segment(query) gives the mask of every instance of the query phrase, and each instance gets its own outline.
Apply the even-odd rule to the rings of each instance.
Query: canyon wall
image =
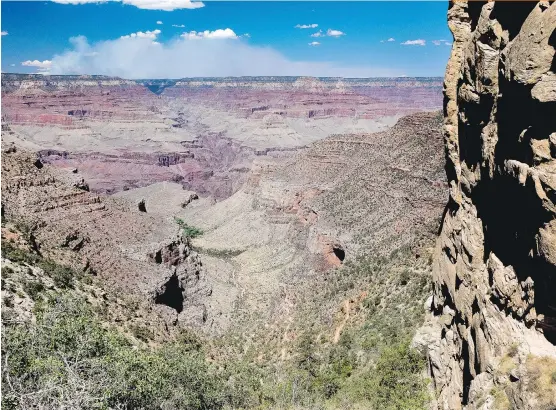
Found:
[[[556,59],[556,2],[460,2],[450,4],[448,14],[449,25],[454,37],[453,48],[446,72],[444,88],[444,132],[450,193],[438,241],[433,269],[434,294],[428,306],[431,312],[427,323],[414,342],[427,352],[435,400],[434,407],[445,409],[510,409],[556,409],[556,229]]]
[[[92,192],[109,194],[164,181],[174,181],[199,194],[221,200],[237,192],[247,179],[247,172],[256,157],[284,157],[306,148],[312,143],[334,134],[365,133],[385,130],[393,125],[401,116],[422,111],[436,111],[442,107],[442,78],[344,79],[289,77],[256,77],[134,81],[102,76],[57,76],[2,73],[2,141],[41,154],[41,161],[62,168],[77,168],[87,181]]]

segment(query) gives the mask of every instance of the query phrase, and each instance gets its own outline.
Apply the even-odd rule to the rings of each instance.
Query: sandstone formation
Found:
[[[3,140],[40,153],[43,161],[62,168],[77,168],[89,184],[91,191],[99,193],[112,193],[165,181],[174,181],[204,196],[211,196],[219,200],[229,197],[243,185],[254,157],[262,156],[277,157],[286,156],[332,134],[372,132],[384,130],[393,125],[400,116],[420,111],[432,111],[441,108],[441,79],[376,79],[354,80],[267,77],[132,81],[100,76],[55,76],[2,74],[2,124],[4,131]]]
[[[433,269],[434,295],[430,304],[431,314],[427,324],[415,340],[415,344],[426,348],[437,409],[556,409],[556,205],[556,153],[554,149],[556,125],[556,58],[556,3],[545,2],[451,2],[448,14],[449,26],[455,38],[445,77],[444,132],[450,193],[437,246]]]

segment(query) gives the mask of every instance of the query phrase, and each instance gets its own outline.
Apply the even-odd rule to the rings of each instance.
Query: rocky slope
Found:
[[[25,227],[26,236],[23,240],[30,244],[31,250],[39,256],[73,268],[77,272],[97,278],[104,287],[112,292],[128,295],[144,305],[155,324],[153,332],[162,331],[173,324],[188,325],[203,323],[211,288],[206,280],[201,263],[196,253],[191,250],[189,241],[178,232],[179,228],[173,220],[141,211],[136,203],[132,208],[129,202],[91,193],[82,177],[71,169],[60,170],[48,165],[43,165],[36,155],[11,146],[2,151],[2,220]],[[188,197],[186,191],[182,191],[184,200]],[[180,192],[174,194],[177,199]]]
[[[445,124],[444,128],[450,195],[437,245],[433,270],[434,296],[430,305],[431,315],[426,326],[415,341],[427,351],[430,371],[437,398],[436,407],[443,409],[556,409],[556,206],[556,58],[556,4],[552,2],[475,2],[450,4],[448,19],[454,42],[445,80]]]
[[[431,241],[440,220],[446,189],[442,166],[440,113],[422,113],[405,117],[390,130],[373,134],[332,136],[289,158],[273,159],[263,157],[256,160],[245,185],[232,196],[215,204],[203,197],[176,211],[175,215],[203,230],[204,234],[192,242],[199,253],[206,269],[222,290],[220,297],[214,292],[212,297],[223,298],[224,294],[231,310],[228,315],[212,316],[211,325],[216,333],[227,332],[232,323],[236,329],[265,327],[266,337],[271,333],[269,329],[295,325],[297,315],[318,292],[313,291],[316,283],[323,289],[328,287],[326,280],[343,274],[336,270],[344,265],[361,263],[368,255],[374,258],[387,257],[399,249],[415,247],[424,235]],[[353,293],[364,293],[368,284],[360,278],[353,278]],[[323,300],[334,312],[344,301],[330,297]],[[148,200],[154,203],[164,200],[150,195]],[[257,326],[253,325],[253,312],[257,312]],[[421,250],[424,260],[428,259],[426,250]],[[317,309],[323,316],[329,309]],[[126,195],[140,190],[129,190]],[[228,320],[235,315],[237,320]]]

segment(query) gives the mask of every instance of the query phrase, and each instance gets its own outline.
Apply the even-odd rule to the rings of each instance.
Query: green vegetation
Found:
[[[227,259],[235,257],[243,253],[246,250],[232,249],[223,249],[203,248],[196,248],[197,251],[206,255],[222,259]]]
[[[25,408],[62,408],[85,409],[93,408],[152,409],[156,408],[213,409],[223,406],[219,394],[223,389],[213,369],[208,365],[198,344],[190,344],[179,341],[167,344],[156,350],[137,347],[116,331],[104,327],[88,305],[66,293],[55,297],[35,307],[36,322],[4,324],[2,336],[2,355],[4,362],[2,369],[2,382],[3,388],[2,407],[6,409]]]
[[[428,293],[427,258],[416,259],[411,249],[406,248],[387,256],[362,257],[322,274],[317,281],[295,283],[304,299],[298,306],[287,331],[296,336],[286,343],[283,339],[284,328],[277,327],[277,336],[265,339],[268,334],[257,315],[238,319],[243,325],[221,339],[203,341],[185,330],[176,340],[156,341],[156,329],[143,322],[110,323],[107,304],[94,302],[99,299],[94,288],[84,286],[86,277],[30,251],[3,243],[2,255],[21,266],[15,269],[4,267],[3,272],[9,279],[1,285],[10,288],[3,304],[2,355],[3,407],[9,408],[142,409],[353,409],[418,410],[427,408],[427,383],[423,377],[424,359],[409,347],[409,340],[422,319],[422,302]],[[22,297],[23,291],[34,303],[34,318],[14,319],[13,294]],[[43,268],[46,277],[25,274],[26,264]],[[216,251],[214,257],[234,257],[234,252]],[[126,305],[133,311],[138,310],[131,299]],[[177,220],[185,235],[186,224]],[[278,358],[286,351],[285,359]]]
[[[42,257],[34,252],[17,247],[8,242],[2,243],[2,257],[6,258],[15,263],[31,265],[40,268],[50,277],[51,277],[57,287],[64,289],[68,288],[70,289],[74,287],[74,280],[81,278],[82,274],[80,274],[71,268],[66,266],[61,265],[51,260]]]
[[[202,235],[203,231],[197,227],[191,226],[186,223],[180,218],[175,217],[174,219],[175,221],[179,226],[181,230],[182,235],[186,237],[193,238],[195,238]]]
[[[240,397],[250,397],[249,403],[254,407],[264,409],[295,409],[302,408],[329,409],[348,408],[352,409],[423,410],[427,408],[428,399],[426,381],[421,375],[425,365],[424,358],[409,348],[408,340],[389,346],[382,346],[377,351],[377,356],[374,362],[362,363],[347,338],[329,349],[323,349],[307,337],[299,342],[295,363],[281,367],[251,367],[250,372],[236,371],[236,378],[245,378],[244,393]],[[259,384],[255,378],[247,379],[255,370],[263,384]]]
[[[490,394],[494,399],[494,409],[497,410],[508,410],[512,407],[507,396],[504,390],[501,388],[497,386],[498,387],[494,387],[490,390]]]
[[[43,283],[39,280],[27,280],[22,283],[23,289],[29,296],[33,301],[38,301],[41,296],[42,293],[45,289]]]
[[[15,263],[22,263],[26,264],[33,265],[37,264],[41,258],[37,254],[27,250],[18,247],[9,242],[3,241],[1,249],[2,257],[10,260]]]
[[[423,319],[422,303],[430,291],[428,280],[428,258],[415,258],[415,253],[409,247],[387,256],[362,257],[354,261],[348,261],[341,267],[324,273],[319,282],[307,281],[307,289],[302,289],[305,284],[296,283],[299,292],[305,299],[297,307],[297,313],[286,329],[278,327],[275,338],[268,339],[268,329],[262,329],[256,316],[237,319],[251,329],[261,328],[260,335],[254,335],[251,348],[246,351],[244,335],[227,337],[216,350],[228,350],[227,358],[247,363],[256,363],[259,370],[261,386],[252,385],[253,397],[258,399],[260,408],[277,409],[397,409],[418,410],[428,408],[427,380],[423,377],[426,360],[409,347],[409,341]],[[291,342],[282,342],[284,332],[297,335]],[[285,350],[288,354],[288,359],[278,359]],[[235,343],[235,352],[229,352]]]
[[[148,328],[143,326],[135,325],[135,324],[130,326],[130,330],[134,337],[144,342],[148,342],[150,340],[154,338],[153,332]]]
[[[370,378],[370,391],[373,391],[372,387],[375,386],[375,396],[370,398],[374,403],[376,408],[387,409],[421,409],[425,408],[427,402],[426,385],[420,373],[425,365],[424,358],[414,351],[409,348],[409,344],[407,341],[391,346],[385,347],[382,351],[378,360],[375,370]]]
[[[539,401],[539,408],[552,408],[556,397],[556,360],[550,357],[535,356],[531,354],[527,356],[526,368],[530,379],[527,386],[527,390],[535,393]]]

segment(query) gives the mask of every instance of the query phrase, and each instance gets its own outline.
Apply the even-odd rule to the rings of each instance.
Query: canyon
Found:
[[[276,376],[288,390],[292,386],[305,341],[321,340],[314,351],[324,360],[337,346],[354,343],[345,353],[353,360],[354,376],[367,384],[368,367],[391,341],[406,341],[422,320],[430,275],[433,244],[446,198],[447,187],[443,167],[441,99],[441,79],[359,79],[269,78],[128,81],[102,77],[61,77],[3,74],[2,239],[10,246],[3,260],[12,272],[2,291],[11,314],[29,319],[36,304],[25,287],[34,282],[52,292],[64,292],[41,266],[56,263],[75,272],[73,295],[103,312],[104,320],[140,345],[157,346],[191,331],[200,339],[214,361],[222,365],[240,360],[266,373],[262,379],[271,387]],[[306,386],[298,404],[327,400],[354,400],[367,407],[369,398],[353,398],[345,374],[325,384],[339,393],[332,396]],[[321,377],[312,372],[305,375],[317,385]],[[388,318],[398,317],[396,327]],[[273,387],[272,397],[282,390]]]
[[[448,10],[448,23],[454,39],[444,81],[437,78],[355,79],[288,77],[201,78],[172,80],[129,80],[99,76],[63,76],[2,74],[2,292],[3,324],[40,321],[45,295],[70,293],[99,312],[103,326],[119,330],[137,352],[155,352],[173,341],[202,347],[206,360],[223,380],[227,396],[215,408],[491,409],[556,409],[556,242],[555,238],[556,112],[555,50],[556,3],[542,2],[452,2]],[[28,392],[16,398],[31,407],[45,403]]]
[[[278,157],[306,147],[313,142],[335,133],[368,132],[383,130],[394,124],[400,116],[419,111],[431,111],[441,107],[441,81],[437,79],[380,79],[359,81],[331,79],[288,78],[200,79],[196,81],[176,81],[162,86],[156,81],[135,82],[110,78],[49,77],[2,74],[3,122],[18,134],[18,142],[28,149],[39,152],[44,161],[60,167],[78,167],[94,192],[110,193],[163,181],[173,180],[199,193],[222,199],[237,191],[245,181],[252,160],[259,156]],[[17,139],[7,134],[4,141],[11,142]]]
[[[339,266],[374,247],[384,255],[413,242],[414,233],[440,216],[443,185],[439,128],[440,83],[438,79],[324,80],[305,78],[269,78],[234,80],[179,81],[161,85],[156,81],[135,82],[108,78],[56,77],[50,78],[5,74],[3,78],[4,161],[3,210],[10,219],[24,218],[34,224],[34,239],[43,254],[79,269],[93,271],[107,284],[153,302],[166,284],[178,277],[183,300],[178,309],[154,306],[165,322],[196,326],[218,335],[230,328],[233,315],[256,310],[264,310],[267,323],[275,311],[282,311],[284,292],[295,300],[298,283]],[[184,243],[175,220],[182,220],[205,231],[201,237]],[[426,107],[431,114],[412,114]],[[435,165],[425,169],[423,157]]]

